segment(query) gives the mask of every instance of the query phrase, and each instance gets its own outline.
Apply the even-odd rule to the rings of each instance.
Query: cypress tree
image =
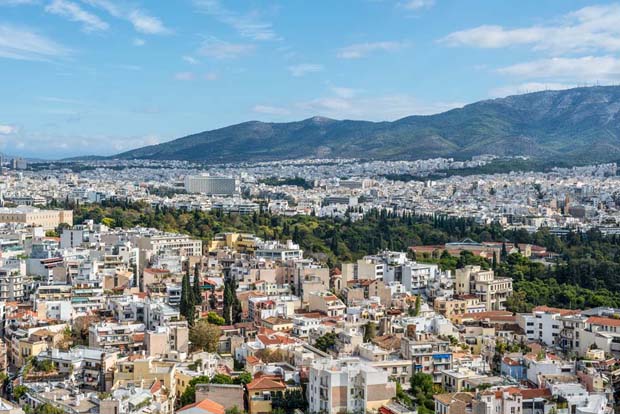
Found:
[[[421,308],[421,298],[419,293],[416,297],[415,304],[414,316],[419,316]]]
[[[195,266],[194,271],[194,277],[193,292],[195,304],[199,305],[202,304],[203,299],[202,296],[202,290],[200,274],[200,265],[198,262]]]

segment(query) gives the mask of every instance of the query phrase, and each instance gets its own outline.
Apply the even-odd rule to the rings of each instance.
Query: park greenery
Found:
[[[104,220],[117,227],[147,226],[167,231],[180,232],[209,241],[217,233],[232,231],[252,233],[265,239],[292,240],[299,244],[306,254],[333,266],[385,249],[407,252],[412,245],[439,245],[468,238],[480,242],[491,241],[541,245],[555,257],[551,262],[534,261],[519,254],[488,260],[466,253],[456,257],[444,253],[427,257],[415,257],[416,260],[438,263],[441,268],[452,270],[467,264],[479,265],[485,268],[494,268],[499,275],[513,277],[516,293],[509,303],[511,310],[522,311],[541,304],[571,308],[584,308],[598,306],[620,307],[620,236],[605,236],[595,229],[582,233],[570,233],[565,237],[559,237],[544,228],[532,234],[524,230],[504,230],[499,224],[483,225],[467,218],[421,216],[413,214],[397,214],[384,210],[373,210],[365,214],[362,219],[353,221],[348,214],[343,218],[320,218],[312,215],[282,216],[263,212],[245,216],[202,211],[185,211],[178,209],[154,207],[143,202],[107,201],[100,204],[74,205],[64,201],[54,205],[73,208],[77,224],[89,218],[97,222]],[[238,305],[225,294],[226,308],[223,316],[227,324],[238,321]]]

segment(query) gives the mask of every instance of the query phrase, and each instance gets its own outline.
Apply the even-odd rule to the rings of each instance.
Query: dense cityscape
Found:
[[[0,414],[615,414],[620,407],[620,0],[326,0],[304,1],[266,0],[0,0]]]
[[[472,174],[470,170],[494,164],[498,157],[482,156],[466,161],[435,159],[414,161],[300,160],[207,166],[183,162],[139,161],[96,161],[44,163],[15,159],[2,165],[0,300],[3,318],[0,359],[9,412],[134,413],[302,412],[307,413],[369,412],[398,413],[498,412],[503,413],[612,413],[620,387],[618,314],[620,309],[615,267],[606,274],[597,268],[589,281],[585,280],[592,259],[618,267],[619,178],[615,163],[532,172],[518,171],[501,174]],[[588,242],[597,243],[595,252],[583,251]]]

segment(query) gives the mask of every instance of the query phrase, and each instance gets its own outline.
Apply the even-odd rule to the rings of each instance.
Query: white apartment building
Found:
[[[516,320],[520,327],[523,329],[528,340],[533,341],[539,341],[548,346],[552,346],[558,344],[563,326],[563,317],[579,313],[579,311],[575,311],[548,307],[544,306],[540,306],[533,309],[531,314],[518,314]]]
[[[193,176],[186,176],[184,182],[185,190],[190,193],[199,193],[207,195],[233,195],[238,193],[238,182],[235,178],[204,175],[197,175]]]
[[[321,412],[330,414],[344,412],[365,412],[369,410],[375,410],[395,396],[395,383],[388,381],[388,375],[385,371],[373,367],[368,363],[363,362],[356,358],[337,359],[322,359],[314,361],[310,368],[309,381],[307,392],[309,407],[309,412]]]
[[[283,261],[294,260],[299,260],[303,259],[303,251],[299,246],[299,245],[290,240],[287,240],[286,244],[282,244],[276,241],[264,242],[260,243],[255,252],[255,256],[258,258]]]
[[[437,279],[440,273],[438,265],[434,264],[424,264],[408,260],[406,252],[399,252],[383,251],[376,255],[366,256],[355,263],[342,263],[342,277],[344,281],[359,280],[382,280],[387,284],[394,282],[401,283],[405,288],[407,292],[417,294],[425,291],[429,283]]]

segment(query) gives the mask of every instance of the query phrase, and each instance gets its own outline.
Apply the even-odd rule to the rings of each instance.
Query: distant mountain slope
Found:
[[[546,91],[477,102],[461,108],[430,116],[411,116],[392,122],[340,121],[319,117],[288,123],[268,123],[253,121],[195,134],[168,142],[128,151],[113,157],[124,159],[170,159],[215,162],[258,161],[312,157],[338,157],[374,159],[418,159],[441,156],[462,157],[489,153],[499,155],[526,155],[542,158],[587,161],[604,161],[620,159],[620,86],[603,86],[578,88],[560,91]]]

